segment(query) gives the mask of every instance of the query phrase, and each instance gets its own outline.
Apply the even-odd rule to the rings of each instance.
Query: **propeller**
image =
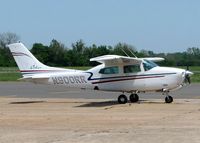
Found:
[[[185,76],[183,77],[185,77],[184,81],[187,85],[187,83],[191,84],[191,80],[190,76],[193,75],[193,72],[191,72],[187,70],[185,72]]]

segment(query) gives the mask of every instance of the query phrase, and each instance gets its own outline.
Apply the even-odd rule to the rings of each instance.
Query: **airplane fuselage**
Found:
[[[130,92],[140,92],[157,91],[161,91],[164,89],[168,90],[172,90],[181,87],[183,84],[184,78],[184,74],[185,70],[176,68],[160,67],[159,66],[155,67],[148,71],[142,71],[134,73],[124,73],[122,69],[118,74],[101,74],[99,73],[100,69],[104,68],[104,65],[100,65],[95,68],[92,69],[87,71],[67,72],[63,72],[58,74],[54,74],[49,78],[48,83],[49,84],[66,86],[67,87],[72,88],[93,89],[105,91],[109,91]],[[123,67],[119,67],[120,70]]]

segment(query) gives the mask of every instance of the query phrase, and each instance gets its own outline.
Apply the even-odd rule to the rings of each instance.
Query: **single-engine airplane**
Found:
[[[89,60],[92,61],[96,61],[102,64],[85,71],[52,67],[47,66],[38,61],[31,53],[23,44],[19,42],[19,43],[10,44],[8,46],[17,64],[22,75],[21,80],[36,83],[44,84],[61,85],[70,88],[75,88],[96,90],[107,91],[119,92],[123,93],[118,97],[118,101],[121,105],[127,103],[128,99],[124,93],[128,93],[130,94],[129,98],[130,102],[137,102],[139,99],[138,93],[143,92],[160,92],[166,95],[165,100],[166,103],[170,103],[173,102],[173,97],[169,95],[169,92],[180,88],[184,86],[186,81],[190,82],[190,77],[193,73],[189,71],[183,69],[167,67],[161,67],[154,63],[155,62],[165,60],[162,58],[157,57],[149,58],[141,58],[124,56],[114,55],[107,55],[96,57]]]

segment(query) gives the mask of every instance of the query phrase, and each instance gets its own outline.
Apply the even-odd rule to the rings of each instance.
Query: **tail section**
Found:
[[[42,70],[44,69],[48,69],[49,67],[45,65],[38,61],[26,47],[21,43],[16,43],[8,45],[9,48],[18,66],[20,70],[21,71],[34,70],[38,70],[38,69]]]
[[[52,67],[47,66],[38,61],[26,47],[21,43],[16,43],[8,45],[9,48],[19,68],[19,69],[23,76],[23,78],[37,76],[43,76],[44,78],[44,74],[49,76],[49,74],[51,74],[63,72],[70,72],[75,70]]]

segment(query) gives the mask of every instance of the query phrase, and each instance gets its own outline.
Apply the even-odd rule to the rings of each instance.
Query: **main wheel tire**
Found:
[[[165,102],[168,103],[172,103],[173,101],[173,97],[171,96],[166,96],[165,98]]]
[[[128,100],[126,96],[122,94],[122,96],[121,94],[118,98],[118,103],[121,104],[126,104]]]
[[[140,97],[136,94],[131,94],[129,98],[132,103],[137,102],[138,102],[139,98]]]

